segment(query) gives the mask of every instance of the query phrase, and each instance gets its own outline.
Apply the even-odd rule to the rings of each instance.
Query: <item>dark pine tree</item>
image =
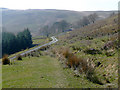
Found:
[[[22,32],[19,32],[16,36],[12,33],[8,32],[2,32],[2,55],[7,54],[12,54],[23,49],[30,48],[32,45],[32,37],[30,32],[28,28],[26,29]]]

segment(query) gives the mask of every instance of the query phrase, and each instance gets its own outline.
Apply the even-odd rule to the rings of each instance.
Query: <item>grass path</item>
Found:
[[[64,75],[62,71],[62,69],[59,64],[58,61],[52,58],[48,57],[42,57],[40,58],[34,58],[28,59],[30,58],[24,58],[23,61],[17,61],[14,65],[8,66],[10,65],[3,66],[3,88],[8,87],[9,87],[13,88],[18,87],[16,88],[21,87],[25,88],[28,87],[26,88],[35,87],[33,88],[38,87],[42,87],[40,88],[49,87],[47,88],[52,87],[65,87],[65,83],[68,83],[64,80],[66,79],[63,79]]]
[[[23,61],[16,61],[14,65],[5,65],[2,67],[3,71],[2,73],[3,85],[2,83],[3,88],[71,88],[69,87],[75,88],[80,87],[78,88],[93,87],[101,87],[100,85],[94,84],[90,82],[86,79],[81,77],[75,77],[70,69],[63,69],[61,65],[58,60],[55,59],[48,56],[42,56],[40,57],[34,57],[29,59],[27,56],[27,58],[23,58]]]

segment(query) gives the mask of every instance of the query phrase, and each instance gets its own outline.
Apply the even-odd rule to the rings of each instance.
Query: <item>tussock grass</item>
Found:
[[[62,48],[62,53],[65,58],[69,58],[70,57],[74,55],[69,51],[69,48]]]
[[[8,57],[8,55],[4,55],[2,59],[2,64],[5,65],[9,64],[10,66],[10,61]]]
[[[80,57],[78,57],[69,50],[69,48],[64,48],[66,47],[62,48],[62,54],[63,55],[59,57],[61,58],[63,56],[65,59],[63,59],[63,58],[61,59],[66,60],[64,62],[69,68],[73,68],[74,70],[78,70],[81,75],[82,73],[85,74],[86,78],[94,83],[96,83],[102,85],[103,85],[99,80],[96,75],[94,71],[95,66],[94,68],[92,65],[92,64],[85,59]],[[61,53],[61,48],[60,51]]]
[[[73,55],[69,57],[67,62],[69,63],[67,63],[69,67],[73,67],[75,70],[79,65],[80,63],[78,58],[75,56]]]

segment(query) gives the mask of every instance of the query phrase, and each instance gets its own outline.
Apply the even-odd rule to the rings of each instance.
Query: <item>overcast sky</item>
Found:
[[[68,10],[83,11],[89,11],[104,10],[117,10],[118,8],[118,4],[119,0],[0,0],[0,7],[2,7],[12,9],[63,9]]]

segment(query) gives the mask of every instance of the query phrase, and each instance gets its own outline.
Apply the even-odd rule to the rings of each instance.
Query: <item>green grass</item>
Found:
[[[0,63],[0,89],[2,89],[2,65]],[[0,61],[1,63],[1,58]]]
[[[44,36],[35,36],[37,37],[32,37],[33,44],[44,44],[49,42],[49,38],[48,38]]]
[[[50,42],[49,39],[50,38],[46,38],[41,36],[37,36],[37,37],[32,38],[36,40],[32,40],[33,42],[33,44],[40,44],[38,45],[40,46],[46,43]],[[33,47],[28,49],[22,50],[13,54],[9,55],[9,58],[15,56],[24,52],[35,48],[38,47],[38,46]],[[37,38],[39,39],[36,39]]]
[[[37,39],[31,41],[33,41],[33,44],[44,44],[49,42],[49,39],[48,38],[44,39],[45,38],[41,39]]]
[[[73,38],[69,41],[73,41],[77,40],[75,41],[77,42],[71,43],[67,40],[65,41],[69,43],[69,45],[67,44],[64,46],[69,46],[71,50],[73,48],[70,46],[74,46],[79,48],[82,50],[72,50],[73,54],[74,52],[78,52],[76,54],[77,56],[82,58],[89,59],[94,62],[94,63],[96,66],[99,61],[101,64],[99,67],[95,67],[95,70],[96,74],[100,81],[104,83],[104,84],[108,84],[106,83],[106,79],[111,83],[109,84],[113,84],[112,88],[113,87],[118,87],[118,54],[116,49],[114,50],[115,54],[115,55],[107,57],[105,54],[105,50],[102,51],[101,49],[107,42],[109,38],[110,37],[105,36],[101,37],[95,38],[92,40],[78,40],[75,38]],[[88,48],[93,48],[101,51],[103,53],[101,54],[95,54],[93,55],[84,53],[84,49],[85,50]],[[60,43],[64,44],[63,43],[65,42],[59,41],[61,42],[57,42],[59,43],[55,46],[58,47],[58,46],[61,47],[63,46],[59,44]],[[103,41],[104,39],[104,43]]]
[[[101,62],[101,65],[96,67],[95,68],[95,72],[99,80],[103,82],[105,84],[103,85],[99,85],[91,82],[87,79],[86,79],[82,73],[79,78],[74,76],[74,71],[70,69],[63,69],[63,67],[60,63],[56,58],[52,58],[48,56],[42,56],[38,58],[37,57],[31,58],[23,58],[23,61],[17,61],[16,60],[15,65],[4,65],[3,68],[3,75],[2,80],[3,78],[3,85],[2,83],[3,88],[31,88],[58,88],[62,87],[71,88],[97,88],[95,87],[101,88],[105,88],[110,86],[108,84],[111,84],[110,87],[118,87],[118,54],[116,49],[114,50],[115,54],[115,55],[107,57],[105,54],[106,51],[101,49],[105,44],[106,43],[109,41],[110,37],[115,36],[111,34],[111,36],[105,34],[110,32],[113,30],[111,29],[98,28],[98,26],[94,28],[88,26],[88,28],[84,28],[82,29],[84,30],[79,30],[75,32],[71,32],[64,35],[58,37],[59,40],[60,41],[55,44],[51,46],[56,48],[56,50],[60,47],[65,46],[69,46],[72,51],[73,52],[77,52],[76,55],[81,58],[90,59],[96,66],[98,62]],[[83,51],[90,48],[93,48],[101,51],[103,53],[101,54],[93,54],[95,55],[87,54]],[[35,39],[33,40],[34,44],[41,43],[45,40],[39,39]],[[72,47],[70,46],[74,46],[76,47],[81,49],[79,50],[72,50]],[[101,36],[98,36],[100,32],[104,31],[105,35]],[[88,37],[86,39],[86,36],[88,36],[95,37],[91,40],[88,40]],[[93,34],[91,33],[91,29],[94,29]],[[99,26],[101,24],[99,23],[98,23]],[[84,29],[88,29],[87,31],[85,30]],[[110,82],[110,83],[107,82],[107,80]],[[100,29],[98,30],[100,31],[96,30],[97,29]],[[94,26],[98,25],[97,24],[95,25]]]
[[[61,88],[65,87],[68,88],[81,88],[100,87],[104,87],[97,84],[95,84],[89,81],[81,75],[80,77],[74,77],[73,73],[71,69],[63,69],[61,65],[57,59],[49,57],[50,56],[42,56],[38,58],[36,57],[34,57],[29,59],[28,57],[24,58],[23,57],[23,61],[16,61],[14,65],[3,65],[2,68],[3,72],[2,73],[2,84],[3,88]]]

